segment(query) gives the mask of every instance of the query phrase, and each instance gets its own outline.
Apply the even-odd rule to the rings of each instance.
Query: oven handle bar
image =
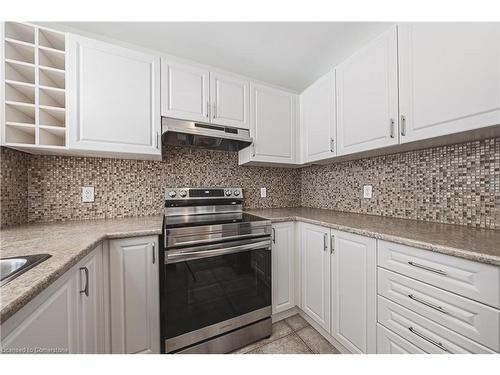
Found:
[[[264,248],[270,251],[271,247],[271,239],[250,243],[240,245],[221,248],[210,250],[186,251],[179,252],[173,253],[167,253],[165,259],[165,263],[169,264],[205,258],[218,256]]]

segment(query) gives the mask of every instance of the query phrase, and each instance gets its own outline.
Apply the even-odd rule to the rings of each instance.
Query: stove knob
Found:
[[[187,194],[186,191],[182,190],[181,189],[180,193],[179,193],[182,198],[186,197]]]
[[[240,195],[240,191],[238,190],[234,190],[233,193],[234,196],[239,196]]]
[[[226,190],[225,193],[226,196],[229,196],[233,193],[229,190]]]
[[[176,192],[174,191],[170,191],[168,194],[170,198],[175,198],[176,196]]]

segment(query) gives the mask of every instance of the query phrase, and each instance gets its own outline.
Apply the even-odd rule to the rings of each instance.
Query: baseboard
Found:
[[[274,323],[282,320],[297,314],[299,313],[299,311],[298,307],[294,306],[294,307],[289,309],[272,315],[272,322]]]
[[[294,307],[297,311],[301,317],[302,317],[327,340],[342,354],[354,354],[346,348],[341,344],[334,338],[324,329],[317,324],[314,320],[307,315],[304,311],[297,307]]]

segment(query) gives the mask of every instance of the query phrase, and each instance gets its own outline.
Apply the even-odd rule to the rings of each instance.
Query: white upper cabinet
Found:
[[[399,25],[399,78],[400,86],[401,142],[409,142],[473,129],[486,126],[500,124],[500,23],[412,23]]]
[[[355,54],[336,67],[336,93],[337,127],[337,153],[342,155],[374,149],[393,145],[398,143],[398,99],[397,66],[397,37],[396,26],[394,26]]]
[[[160,130],[161,123],[160,100],[160,61],[158,57],[83,37],[70,35],[69,49],[68,86],[70,125],[69,148],[76,150],[83,150],[103,154],[112,153],[146,155],[161,157]]]
[[[353,353],[376,353],[377,293],[376,287],[377,283],[376,264],[377,243],[375,239],[355,234],[332,230],[331,244],[333,244],[331,262],[332,304],[332,328],[331,333],[333,337]]]
[[[251,84],[250,90],[251,94],[251,135],[253,138],[253,142],[252,146],[245,149],[240,152],[240,164],[244,164],[248,162],[263,162],[283,164],[293,164],[297,162],[296,142],[297,100],[297,95],[293,93],[260,84]]]
[[[249,81],[228,75],[216,72],[210,72],[210,94],[212,105],[212,123],[227,126],[249,129],[250,125],[249,117],[250,113],[249,108]]]
[[[210,113],[211,105],[209,97],[209,71],[196,67],[184,64],[170,62],[162,59],[162,115],[167,117],[204,122],[208,122]]]
[[[300,97],[301,111],[302,131],[303,137],[302,141],[304,154],[304,162],[311,162],[335,156],[336,154],[335,140],[336,136],[335,122],[334,99],[335,90],[334,89],[334,71],[328,73],[317,81],[303,92]]]

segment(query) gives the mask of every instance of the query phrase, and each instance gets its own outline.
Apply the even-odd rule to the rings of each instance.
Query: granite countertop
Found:
[[[251,210],[247,212],[275,222],[293,221],[298,220],[331,228],[415,247],[484,263],[500,266],[500,230],[479,229],[463,226],[394,218],[329,210],[309,208],[278,208],[276,209],[263,209]]]
[[[4,258],[9,257],[44,253],[52,255],[50,258],[19,276],[9,283],[0,287],[0,323],[5,321],[89,253],[103,240],[111,238],[121,238],[148,235],[158,235],[162,233],[163,215],[156,216],[110,219],[87,220],[42,224],[29,224],[0,230],[0,257]]]

